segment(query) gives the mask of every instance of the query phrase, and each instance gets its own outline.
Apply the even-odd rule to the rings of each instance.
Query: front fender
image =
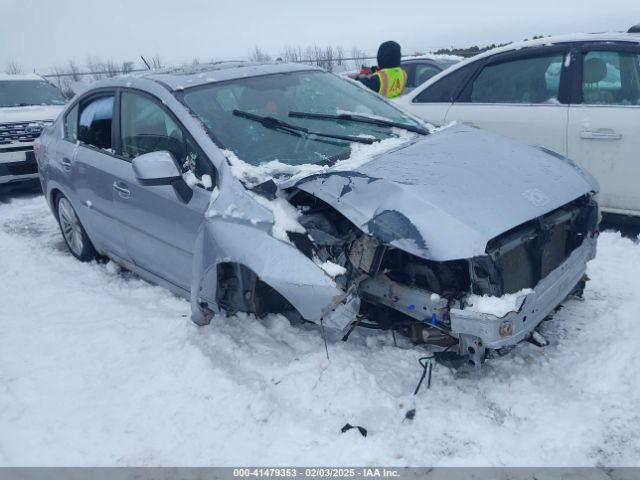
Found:
[[[264,282],[280,294],[307,320],[336,328],[342,329],[354,319],[359,307],[359,299],[346,294],[321,268],[290,244],[274,238],[262,224],[253,225],[249,222],[217,216],[205,221],[200,229],[195,246],[191,294],[192,317],[196,323],[201,323],[202,315],[200,304],[203,300],[213,306],[212,310],[219,311],[218,307],[215,303],[217,284],[217,265],[221,263],[238,263],[250,269]]]

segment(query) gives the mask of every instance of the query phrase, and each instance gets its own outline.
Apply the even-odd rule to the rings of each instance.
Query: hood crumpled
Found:
[[[443,261],[483,256],[488,242],[504,232],[566,204],[591,191],[597,191],[598,187],[571,164],[538,149],[466,126],[454,126],[438,133],[383,154],[351,170],[332,170],[311,175],[298,181],[290,187],[302,190],[319,198],[340,212],[363,231],[391,245],[427,259]]]

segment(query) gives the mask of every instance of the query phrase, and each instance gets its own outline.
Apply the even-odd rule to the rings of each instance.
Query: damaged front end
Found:
[[[346,297],[360,301],[358,318],[343,316],[342,320],[357,326],[392,330],[401,333],[417,344],[426,343],[445,347],[449,355],[455,354],[455,364],[481,365],[489,350],[500,350],[530,337],[538,325],[568,296],[582,291],[587,262],[594,257],[597,233],[598,207],[592,195],[587,194],[546,214],[524,223],[492,239],[487,245],[484,254],[464,259],[436,261],[395,246],[400,238],[411,239],[412,232],[401,231],[412,226],[401,219],[397,222],[380,222],[372,228],[371,221],[358,228],[332,206],[308,192],[293,189],[289,201],[304,212],[299,219],[306,229],[306,234],[290,233],[290,240],[309,258],[342,266],[342,273],[335,276],[335,281]],[[513,297],[513,308],[505,312],[496,312],[483,306],[477,299]]]

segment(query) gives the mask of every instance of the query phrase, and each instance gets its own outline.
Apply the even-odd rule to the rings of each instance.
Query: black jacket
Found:
[[[393,68],[401,66],[401,48],[399,44],[393,41],[385,41],[380,46],[377,55],[378,69]],[[356,79],[375,92],[379,92],[380,88],[380,81],[378,75],[372,75],[355,77]]]

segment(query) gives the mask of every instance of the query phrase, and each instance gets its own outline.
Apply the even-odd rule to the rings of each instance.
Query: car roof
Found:
[[[585,42],[619,42],[640,43],[640,35],[620,32],[611,32],[607,33],[567,34],[539,38],[535,39],[516,42],[500,47],[495,48],[479,54],[469,59],[478,59],[498,53],[534,47],[568,43]]]
[[[448,66],[461,61],[465,59],[459,56],[449,55],[437,55],[419,55],[404,57],[402,59],[402,63],[419,63],[425,61],[432,62],[442,66]]]
[[[41,80],[45,79],[39,75],[32,73],[27,74],[0,74],[0,81],[26,81]]]
[[[319,68],[303,64],[297,64],[280,62],[270,63],[261,63],[237,61],[220,62],[161,70],[157,70],[147,73],[143,73],[140,77],[150,79],[162,84],[174,91],[205,84],[250,77],[273,74],[313,70],[322,71]]]
[[[406,97],[409,101],[421,93],[426,88],[455,71],[477,61],[497,54],[520,50],[533,47],[559,45],[569,43],[592,42],[596,43],[611,42],[622,42],[640,44],[640,34],[636,34],[623,32],[612,32],[608,33],[595,33],[569,34],[545,37],[531,40],[516,42],[489,50],[454,64],[445,70],[432,77],[411,91]]]
[[[456,65],[456,69],[474,61],[501,53],[541,46],[548,46],[568,43],[585,42],[617,42],[640,43],[640,35],[616,32],[610,33],[571,34],[552,36],[535,39],[511,43],[507,45],[488,50],[472,57],[466,59]]]

